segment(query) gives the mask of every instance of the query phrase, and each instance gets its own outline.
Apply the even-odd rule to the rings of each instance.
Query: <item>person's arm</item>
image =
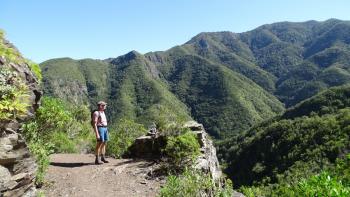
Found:
[[[94,130],[96,137],[96,139],[100,139],[100,138],[97,126],[98,120],[99,115],[98,112],[94,112],[93,116],[94,116],[93,122],[94,120]]]

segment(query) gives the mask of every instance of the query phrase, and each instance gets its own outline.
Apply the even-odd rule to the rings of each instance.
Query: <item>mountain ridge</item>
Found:
[[[226,124],[218,118],[214,118],[214,122],[210,121],[211,117],[219,117],[221,114],[212,108],[208,99],[200,100],[186,100],[185,97],[189,97],[188,91],[203,91],[210,86],[210,83],[219,83],[221,77],[217,77],[209,83],[205,82],[210,75],[204,74],[218,66],[224,68],[219,73],[231,73],[228,81],[233,81],[230,86],[234,86],[234,77],[243,76],[248,79],[241,88],[247,90],[250,84],[256,84],[258,89],[262,88],[269,94],[262,103],[271,103],[242,114],[248,114],[254,111],[262,117],[270,117],[282,112],[284,108],[280,101],[288,108],[330,87],[346,84],[350,81],[350,64],[346,62],[350,49],[349,42],[346,38],[347,33],[341,30],[338,26],[350,27],[350,22],[334,19],[330,19],[322,22],[315,21],[299,22],[282,22],[263,25],[253,30],[241,33],[235,33],[227,31],[219,32],[204,32],[198,34],[182,45],[176,46],[166,51],[150,52],[143,55],[135,50],[116,58],[109,58],[102,61],[109,65],[114,64],[115,68],[120,68],[125,60],[135,59],[136,64],[142,64],[145,69],[142,71],[170,92],[175,95],[177,101],[183,102],[190,107],[188,115],[193,116],[205,125],[211,135],[221,137],[239,132],[260,121],[249,114],[246,123],[239,121],[227,127],[216,124]],[[186,76],[186,72],[191,72],[204,77],[196,78],[209,86],[201,84],[201,88],[197,87],[190,87],[193,76]],[[329,32],[336,32],[336,36],[329,41],[326,48],[319,44],[323,39],[329,38]],[[184,59],[190,62],[185,70],[180,72],[182,65],[186,64]],[[265,111],[261,109],[274,108],[273,105],[280,106],[278,110]],[[201,62],[207,66],[197,67],[194,62]],[[203,73],[190,71],[201,67]],[[239,115],[234,115],[228,120],[236,120]],[[248,105],[242,104],[243,109],[249,109]],[[90,104],[98,99],[90,99]],[[214,98],[215,102],[219,102],[220,98]],[[205,98],[209,95],[203,94],[201,98]],[[99,98],[108,99],[107,95]],[[204,110],[202,106],[206,106],[208,110]],[[254,90],[249,93],[254,96]],[[257,102],[260,97],[255,97]],[[223,88],[228,88],[223,86],[217,86]],[[319,50],[314,49],[320,46]],[[184,89],[179,91],[179,87]]]

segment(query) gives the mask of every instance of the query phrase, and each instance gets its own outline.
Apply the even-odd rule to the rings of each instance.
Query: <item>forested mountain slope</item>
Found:
[[[265,185],[269,183],[290,184],[326,169],[330,168],[335,166],[336,159],[345,157],[350,149],[350,143],[349,139],[350,131],[350,85],[333,88],[324,91],[288,110],[282,115],[271,119],[255,126],[238,137],[223,141],[219,145],[219,155],[227,161],[227,172],[231,177],[236,186],[249,185]]]
[[[45,94],[61,98],[69,102],[81,105],[90,105],[93,110],[98,100],[106,100],[109,106],[108,111],[109,117],[112,123],[116,123],[119,119],[132,119],[142,123],[149,124],[153,121],[162,122],[167,121],[171,122],[177,120],[185,121],[191,119],[187,107],[181,102],[170,92],[165,84],[147,70],[149,63],[141,55],[136,52],[130,52],[130,53],[115,59],[109,63],[103,61],[87,59],[81,60],[74,60],[66,58],[49,60],[41,64],[44,78],[44,88]]]
[[[225,32],[201,33],[194,37],[186,43],[162,52],[153,52],[142,55],[134,51],[120,57],[107,59],[103,61],[86,59],[82,60],[56,59],[47,61],[41,64],[43,69],[46,94],[63,98],[71,102],[80,102],[91,104],[100,99],[105,99],[112,103],[114,109],[113,118],[132,117],[144,123],[154,120],[154,118],[145,119],[145,115],[161,113],[165,111],[174,111],[183,118],[191,116],[204,124],[210,134],[219,138],[235,135],[240,132],[265,119],[281,113],[284,109],[283,105],[290,107],[330,87],[346,84],[350,81],[350,39],[350,22],[335,19],[331,19],[323,22],[311,21],[300,23],[285,22],[263,25],[251,31],[240,33]],[[70,74],[65,74],[55,69],[59,65]],[[162,107],[157,106],[160,101]],[[170,101],[175,103],[168,105]]]

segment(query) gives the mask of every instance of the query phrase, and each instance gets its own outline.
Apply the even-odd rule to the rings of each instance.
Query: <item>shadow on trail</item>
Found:
[[[66,163],[54,162],[50,162],[50,165],[54,166],[63,167],[72,168],[76,167],[80,167],[88,165],[96,165],[93,163],[84,163],[80,162],[76,163]]]
[[[134,163],[138,161],[131,159],[130,160],[124,161],[114,165],[114,166],[118,167],[117,166],[127,165],[125,164]]]
[[[147,163],[142,163],[137,165],[138,167],[143,168],[151,166],[156,163],[159,163],[153,160],[141,159],[128,159],[128,160],[118,163],[114,165],[116,167],[129,164],[134,163],[145,162]]]

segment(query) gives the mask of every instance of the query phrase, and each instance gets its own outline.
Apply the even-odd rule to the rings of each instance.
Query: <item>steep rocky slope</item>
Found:
[[[21,134],[21,126],[23,122],[33,117],[34,110],[38,107],[38,103],[41,97],[41,93],[38,87],[38,79],[33,73],[30,68],[30,63],[21,56],[16,48],[1,36],[0,37],[0,108],[1,112],[0,125],[0,190],[1,196],[35,196],[35,187],[34,182],[36,171],[36,166],[35,161],[31,156],[24,140]]]

